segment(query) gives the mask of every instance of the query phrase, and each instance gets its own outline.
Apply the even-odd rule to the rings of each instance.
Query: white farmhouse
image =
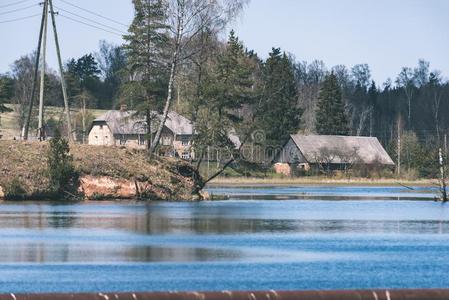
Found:
[[[92,124],[88,137],[88,144],[92,145],[111,146],[121,146],[138,149],[144,149],[148,147],[147,142],[147,124],[144,117],[140,116],[134,111],[127,111],[123,110],[112,110],[95,119]],[[172,110],[169,114],[162,132],[159,150],[159,155],[180,157],[188,160],[193,153],[191,148],[193,127],[191,121]],[[162,118],[161,114],[154,112],[152,114],[151,134],[154,135],[159,124]]]

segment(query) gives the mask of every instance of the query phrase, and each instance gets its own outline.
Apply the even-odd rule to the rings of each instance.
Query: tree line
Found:
[[[325,134],[376,136],[387,148],[394,159],[398,156],[396,144],[398,136],[403,136],[403,163],[425,174],[426,167],[416,166],[418,158],[433,148],[429,145],[444,144],[449,126],[449,85],[438,70],[430,70],[430,63],[421,59],[415,68],[403,67],[394,78],[382,83],[373,82],[368,64],[359,64],[350,68],[343,65],[328,67],[320,60],[309,62],[297,60],[284,49],[274,47],[265,60],[246,47],[232,30],[224,42],[222,37],[229,24],[244,8],[246,0],[192,1],[133,0],[135,16],[122,45],[113,45],[101,41],[99,52],[67,60],[65,70],[71,106],[79,111],[75,119],[78,135],[84,138],[91,118],[89,108],[115,109],[123,103],[147,120],[147,124],[156,123],[152,111],[157,111],[166,117],[169,110],[175,110],[193,120],[196,132],[195,143],[198,169],[205,157],[208,148],[228,149],[230,156],[223,166],[240,158],[229,133],[237,134],[243,144],[256,143],[264,147],[280,147],[290,134],[299,132]],[[31,92],[34,53],[20,58],[12,64],[10,72],[0,77],[0,111],[5,109],[2,103],[17,103],[21,127]],[[62,106],[63,101],[58,77],[51,69],[46,76],[46,105]],[[164,121],[158,123],[154,133],[149,125],[147,135],[149,151],[155,153]]]

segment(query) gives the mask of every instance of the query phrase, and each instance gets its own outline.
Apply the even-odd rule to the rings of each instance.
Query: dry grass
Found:
[[[5,105],[13,110],[12,112],[4,113],[0,115],[0,134],[3,135],[3,139],[7,140],[11,140],[15,137],[19,137],[20,135],[19,116],[17,112],[18,106],[11,104]],[[63,113],[63,107],[59,107],[47,106],[45,109],[45,120],[53,119],[57,121],[65,117]],[[95,118],[101,115],[106,112],[106,110],[96,109],[90,109],[89,111]],[[70,109],[73,115],[78,111]]]
[[[115,147],[103,147],[72,144],[70,147],[76,169],[81,175],[108,176],[121,179],[130,179],[148,183],[150,187],[152,196],[156,199],[165,200],[188,200],[192,198],[192,190],[194,183],[191,178],[179,174],[179,168],[189,169],[189,164],[178,160],[158,158],[150,161],[144,152]],[[46,175],[48,143],[9,141],[0,141],[0,186],[8,186],[14,179],[19,181],[29,196],[44,193],[49,187],[49,183]]]

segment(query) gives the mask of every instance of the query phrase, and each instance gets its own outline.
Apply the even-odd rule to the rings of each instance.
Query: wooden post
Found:
[[[440,185],[441,199],[444,203],[445,202],[448,200],[447,195],[445,177],[445,172],[444,161],[443,157],[442,150],[443,149],[439,148],[439,157],[440,175]]]
[[[397,174],[399,178],[401,174],[401,142],[400,125],[400,119],[398,120],[397,131]]]
[[[447,152],[447,134],[444,134],[444,153],[446,156]]]
[[[52,0],[47,0],[49,1],[51,17],[52,17],[52,23],[54,34],[56,49],[57,54],[61,80],[61,85],[63,94],[65,110],[66,114],[66,119],[68,135],[68,140],[73,143],[74,140],[71,123],[70,109],[68,99],[63,67],[60,50],[58,35],[56,25],[55,16],[55,12],[54,12]]]
[[[211,147],[207,146],[207,178],[209,178],[210,174],[209,175],[210,169],[210,148]]]
[[[44,23],[44,28],[43,32],[42,45],[41,44],[42,49],[41,72],[40,86],[39,107],[38,130],[38,137],[40,141],[45,140],[44,127],[44,90],[45,86],[46,54],[47,33],[48,15],[48,0],[45,0],[43,5],[44,5],[45,14]]]
[[[45,20],[46,10],[45,4],[44,4],[42,17],[39,36],[37,51],[36,56],[34,75],[31,96],[27,114],[22,131],[22,137],[23,141],[28,139],[30,122],[33,106],[36,88],[38,74],[40,55],[42,43],[42,39],[44,27]]]

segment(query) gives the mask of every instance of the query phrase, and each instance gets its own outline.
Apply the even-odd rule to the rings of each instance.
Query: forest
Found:
[[[280,147],[290,134],[299,132],[308,133],[371,136],[377,137],[395,161],[400,150],[402,168],[408,176],[432,177],[436,175],[438,147],[442,147],[446,152],[449,121],[449,85],[438,70],[431,69],[428,61],[420,59],[414,67],[404,67],[383,83],[374,81],[368,64],[326,66],[322,60],[302,61],[299,53],[295,55],[274,45],[270,53],[256,53],[245,45],[232,30],[228,33],[229,24],[243,11],[245,1],[219,1],[213,8],[204,0],[204,6],[175,6],[180,1],[134,0],[135,16],[122,45],[115,45],[100,40],[98,51],[66,60],[64,74],[67,83],[70,106],[74,110],[77,135],[84,135],[92,118],[88,109],[116,109],[122,104],[144,116],[151,124],[151,110],[163,113],[173,109],[192,120],[198,133],[194,138],[199,167],[208,148],[229,149],[231,160],[223,162],[223,167],[239,159],[228,136],[229,132],[236,131],[243,145],[250,143],[265,147]],[[19,126],[23,125],[26,111],[31,95],[35,53],[30,53],[12,62],[10,71],[0,75],[0,113],[10,109],[3,104],[14,104],[20,115]],[[63,97],[57,72],[47,67],[45,106],[63,106]],[[148,137],[151,152],[159,145],[158,137],[149,132]],[[55,120],[49,126],[59,126]]]

